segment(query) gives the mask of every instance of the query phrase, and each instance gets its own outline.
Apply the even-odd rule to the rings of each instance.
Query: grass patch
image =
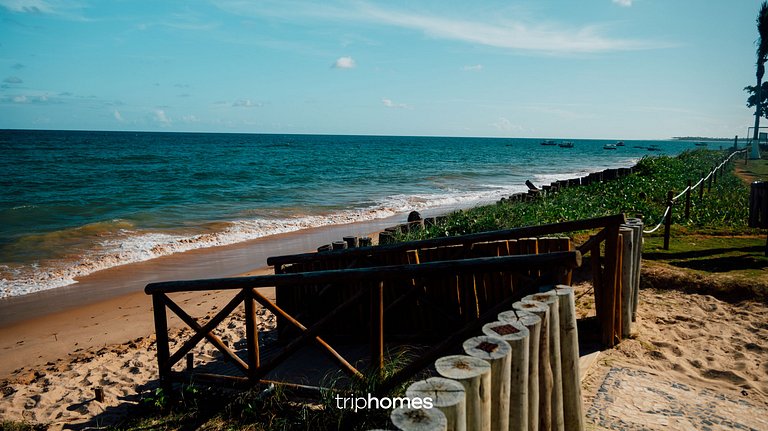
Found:
[[[749,160],[745,166],[743,159],[736,162],[735,166],[737,175],[739,175],[745,182],[750,183],[754,181],[768,181],[768,160],[764,159],[756,160]]]
[[[643,258],[686,270],[702,276],[727,277],[730,283],[737,282],[761,284],[768,285],[768,259],[765,255],[766,238],[762,236],[715,236],[695,234],[681,237],[673,237],[669,250],[663,250],[663,243],[662,238],[650,238],[645,242]]]

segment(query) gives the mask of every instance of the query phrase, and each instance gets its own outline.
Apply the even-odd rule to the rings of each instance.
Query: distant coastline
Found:
[[[728,142],[732,142],[734,138],[714,137],[704,137],[688,136],[683,137],[672,137],[671,140],[686,141],[699,141],[718,142],[722,142],[726,141]]]

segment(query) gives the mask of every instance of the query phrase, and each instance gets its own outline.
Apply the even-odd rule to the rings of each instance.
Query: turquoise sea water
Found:
[[[603,150],[603,145],[614,141],[576,140],[572,149],[540,145],[541,139],[215,134],[33,131],[0,131],[0,256],[0,298],[71,284],[75,277],[110,267],[203,247],[225,245],[282,232],[385,217],[404,212],[440,207],[455,208],[493,201],[524,189],[527,178],[540,185],[610,167],[628,166],[647,154],[676,154],[695,145],[687,141],[629,141],[617,150]],[[662,152],[648,152],[648,145],[659,144]]]

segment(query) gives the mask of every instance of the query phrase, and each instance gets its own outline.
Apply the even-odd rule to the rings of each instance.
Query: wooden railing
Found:
[[[528,271],[567,270],[581,266],[581,255],[577,250],[543,254],[481,258],[365,268],[358,268],[248,277],[151,283],[144,291],[153,297],[158,363],[161,382],[167,384],[176,379],[189,377],[183,373],[173,372],[173,366],[180,361],[204,338],[220,351],[225,359],[234,364],[243,376],[200,374],[195,376],[233,384],[252,385],[264,380],[265,376],[302,347],[314,342],[335,361],[337,366],[354,378],[363,379],[363,373],[319,335],[328,323],[365,299],[369,302],[370,355],[368,366],[371,371],[380,374],[384,363],[384,307],[385,281],[422,279],[449,274],[475,276],[497,272],[511,273]],[[351,284],[357,287],[357,292],[317,321],[306,325],[261,294],[257,289],[263,287],[287,287],[309,285],[326,285],[332,288]],[[378,390],[385,391],[401,383],[432,362],[455,344],[480,328],[483,323],[496,319],[497,314],[509,308],[512,303],[532,291],[522,289],[493,305],[480,316],[381,383]],[[300,330],[300,335],[287,344],[273,357],[263,363],[260,355],[256,315],[256,302]],[[196,292],[213,290],[237,292],[227,305],[202,326],[168,295],[179,292]],[[242,303],[245,309],[246,339],[246,359],[241,358],[211,331]],[[168,331],[168,309],[194,330],[194,335],[182,344],[175,352],[171,352]]]

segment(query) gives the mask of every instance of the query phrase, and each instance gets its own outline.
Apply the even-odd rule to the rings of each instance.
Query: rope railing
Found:
[[[671,215],[672,207],[678,199],[694,190],[699,186],[703,187],[703,183],[708,180],[727,164],[735,155],[746,152],[747,149],[734,151],[704,177],[699,180],[695,185],[689,185],[678,194],[669,198],[665,211],[661,218],[660,222],[652,229],[642,231],[646,234],[652,233],[656,231],[669,220],[667,220]],[[665,231],[665,244],[668,244],[668,237],[669,233]]]

